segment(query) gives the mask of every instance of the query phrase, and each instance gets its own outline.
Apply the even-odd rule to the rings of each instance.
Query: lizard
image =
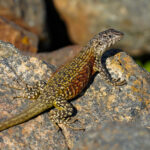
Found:
[[[108,49],[112,45],[116,43],[117,41],[121,40],[124,34],[121,32],[114,29],[108,29],[101,32],[94,36],[82,49],[77,56],[73,58],[70,62],[68,62],[64,65],[60,66],[52,75],[47,82],[41,81],[37,82],[33,87],[26,86],[24,94],[22,98],[32,99],[36,100],[24,110],[18,114],[7,120],[0,123],[0,131],[4,130],[27,121],[45,111],[54,107],[55,109],[50,110],[49,115],[50,120],[55,124],[64,124],[69,126],[71,124],[71,120],[73,112],[73,105],[67,101],[74,98],[81,93],[88,83],[90,79],[96,72],[100,73],[102,78],[110,84],[114,86],[120,86],[126,84],[126,80],[121,81],[120,79],[115,80],[111,76],[107,70],[103,65],[101,60],[103,55]]]

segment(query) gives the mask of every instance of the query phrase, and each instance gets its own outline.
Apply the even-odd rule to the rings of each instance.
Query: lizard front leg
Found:
[[[32,86],[31,86],[27,84],[26,85],[25,89],[24,87],[24,91],[23,95],[14,97],[17,98],[26,98],[32,100],[36,100],[42,92],[46,84],[44,81],[41,80],[37,82]]]
[[[24,88],[16,86],[12,86],[4,83],[4,84],[1,85],[8,87],[9,88],[11,88],[17,90],[22,90],[23,92],[23,94],[22,95],[18,95],[13,97],[14,99],[17,98],[23,98],[32,100],[36,100],[43,90],[46,84],[44,81],[41,80],[37,82],[32,86],[25,83],[24,82],[25,87]]]
[[[108,82],[110,84],[114,86],[118,86],[126,84],[126,80],[122,80],[121,82],[120,78],[116,79],[112,78],[106,67],[104,66],[100,60],[97,60],[94,67],[95,71],[98,71],[104,80]]]

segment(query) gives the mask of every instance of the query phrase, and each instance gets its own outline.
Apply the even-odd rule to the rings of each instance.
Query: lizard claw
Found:
[[[121,86],[127,84],[127,81],[126,80],[120,81],[120,78],[116,79],[114,79],[112,80],[112,84],[115,86]]]

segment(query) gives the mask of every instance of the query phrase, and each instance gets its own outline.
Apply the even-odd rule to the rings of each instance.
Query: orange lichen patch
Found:
[[[130,64],[133,64],[133,62],[131,58],[127,56],[128,57],[120,58],[120,54],[121,53],[117,54],[117,56],[119,59],[117,60],[122,60],[124,61],[123,64],[123,67],[121,71],[122,71],[122,74],[125,70],[129,70],[127,71],[126,72],[126,77],[128,80],[131,75],[131,71],[133,74],[133,66]],[[120,61],[119,61],[120,63],[121,64],[122,64]],[[118,65],[119,65],[119,64],[118,63]],[[118,68],[119,68],[119,67],[118,66]],[[120,65],[120,66],[121,66],[121,65]]]
[[[145,99],[144,101],[144,105],[145,103],[146,108],[150,108],[150,100],[149,99]]]
[[[147,97],[145,96],[150,97],[150,93],[149,95],[146,91],[147,90],[143,88],[145,87],[141,88],[136,88],[139,87],[141,87],[141,80],[137,80],[133,82],[133,86],[131,86],[131,91],[133,91],[133,93],[137,93],[142,96],[138,96],[138,98],[135,98],[139,101],[144,102],[144,103],[146,106],[146,107],[150,104],[150,100],[145,98]],[[135,84],[136,86],[136,87],[134,86]]]
[[[9,42],[13,44],[15,46],[21,50],[33,52],[36,52],[37,50],[38,39],[37,38],[35,35],[27,31],[16,24],[0,16],[0,40],[7,42]]]
[[[26,36],[22,38],[22,43],[26,45],[29,45],[30,44],[29,40],[30,39]]]
[[[141,80],[139,81],[140,80],[136,80],[132,83],[134,84],[131,86],[131,91],[133,91],[133,93],[141,93],[142,96],[143,90],[140,88],[137,87],[141,87]],[[141,98],[139,97],[140,102],[141,100]]]
[[[133,86],[131,86],[131,90],[134,90],[132,91],[137,93],[141,91],[137,88]]]
[[[143,89],[142,91],[142,95],[144,95],[144,98],[142,96],[142,102],[143,100],[144,99],[144,102],[147,108],[150,108],[150,99],[145,97],[150,97],[150,94],[148,93]]]
[[[140,86],[141,84],[141,80],[139,81],[140,80],[137,80],[133,81],[133,86],[131,86],[131,90],[133,90],[133,92],[138,92],[142,91],[141,88],[136,88],[138,87],[142,87]]]
[[[139,87],[141,87],[141,80],[136,80],[134,81],[133,82],[133,86],[131,86],[131,90],[134,92],[139,92],[137,93],[141,92],[140,93],[144,91]],[[139,88],[137,88],[138,86]],[[135,88],[135,86],[136,86],[136,87]]]
[[[125,66],[124,66],[129,72],[133,72],[133,67],[136,67],[136,64],[132,62],[134,61],[130,58],[132,57],[126,56],[128,57],[124,57],[123,60],[124,61],[126,62],[124,62]],[[131,66],[131,64],[132,64],[132,65]],[[135,65],[134,66],[134,64],[135,64]]]
[[[133,83],[133,85],[137,85],[140,86],[141,84],[141,80],[135,80]]]

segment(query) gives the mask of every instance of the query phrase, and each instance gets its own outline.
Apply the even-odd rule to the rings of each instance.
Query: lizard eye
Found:
[[[109,38],[112,38],[112,35],[108,35]]]
[[[102,42],[99,42],[99,45],[102,45]]]

